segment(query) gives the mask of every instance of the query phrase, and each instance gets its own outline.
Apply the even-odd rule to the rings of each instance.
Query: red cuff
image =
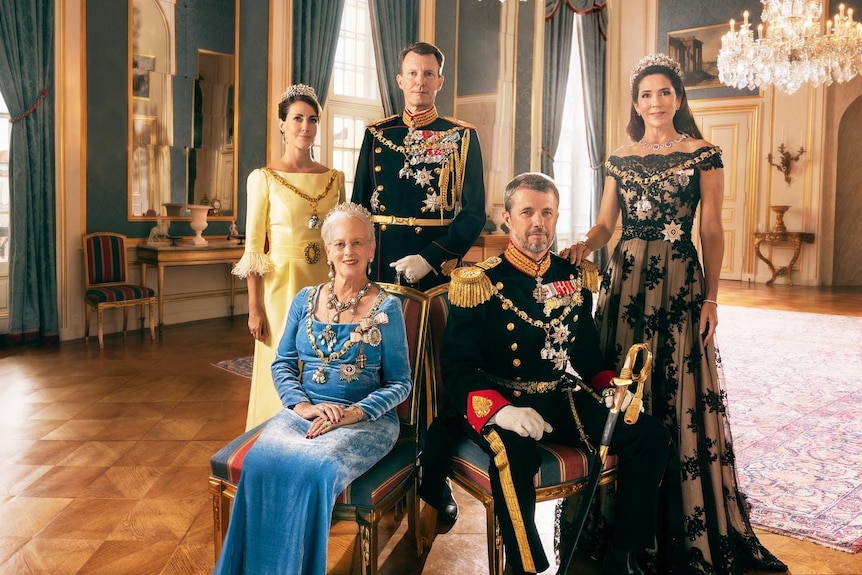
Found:
[[[468,423],[479,433],[491,417],[503,407],[511,403],[497,391],[489,389],[472,392],[468,394],[468,403],[466,411]]]
[[[612,379],[616,378],[616,374],[611,370],[605,370],[598,373],[591,378],[590,383],[594,392],[600,393],[604,388],[610,387]]]

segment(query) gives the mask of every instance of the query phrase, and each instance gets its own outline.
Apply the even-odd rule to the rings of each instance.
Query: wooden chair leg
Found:
[[[104,339],[103,316],[103,310],[100,305],[97,309],[97,318],[98,336],[100,350],[104,348]]]
[[[151,336],[151,340],[156,340],[155,326],[154,317],[155,319],[154,313],[155,301],[151,298],[149,301],[149,323]]]
[[[129,306],[125,305],[124,304],[122,308],[123,312],[123,337],[125,338],[127,334],[128,314],[128,312]]]
[[[86,344],[89,340],[90,320],[91,311],[89,305],[85,303],[85,331],[84,338]]]

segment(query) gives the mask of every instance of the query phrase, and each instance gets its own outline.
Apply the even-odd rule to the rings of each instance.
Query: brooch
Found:
[[[311,264],[315,264],[320,260],[321,252],[320,246],[315,242],[310,242],[304,247],[303,254],[306,263]]]

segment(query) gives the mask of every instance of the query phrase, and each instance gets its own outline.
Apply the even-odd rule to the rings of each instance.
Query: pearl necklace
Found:
[[[341,302],[334,293],[334,278],[329,281],[329,293],[326,307],[330,310],[335,310],[334,314],[320,335],[319,338],[322,344],[326,345],[330,353],[336,341],[336,334],[332,327],[332,323],[339,323],[341,311],[342,312],[350,308],[351,314],[355,315],[357,306],[359,302],[368,292],[371,286],[371,281],[367,282],[363,288],[353,297],[345,302]]]
[[[642,139],[638,142],[643,147],[657,151],[663,148],[669,148],[676,144],[681,142],[689,137],[687,133],[682,133],[680,136],[673,140],[664,143],[660,143],[653,144],[649,143]]]

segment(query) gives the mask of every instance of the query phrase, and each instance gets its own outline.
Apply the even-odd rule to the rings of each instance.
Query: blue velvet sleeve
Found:
[[[285,328],[276,353],[276,357],[271,367],[274,385],[284,407],[290,408],[299,403],[311,401],[303,390],[300,379],[301,368],[296,344],[298,331],[304,328],[307,311],[307,305],[309,294],[315,288],[305,287],[294,297],[289,310]]]
[[[380,386],[356,404],[363,410],[369,420],[376,420],[394,408],[406,399],[413,385],[410,366],[405,324],[400,300],[393,296],[388,296],[379,309],[388,315],[388,323],[378,326],[382,336],[381,344],[382,348],[381,361]]]

